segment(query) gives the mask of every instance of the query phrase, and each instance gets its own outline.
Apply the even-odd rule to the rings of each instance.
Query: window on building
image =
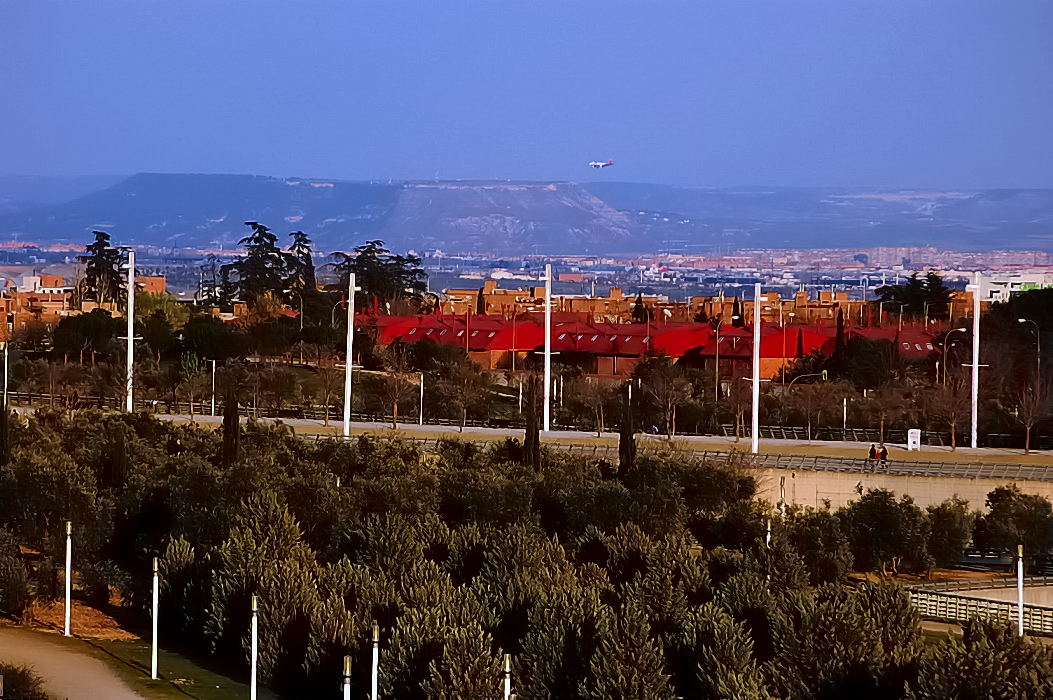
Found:
[[[907,342],[903,342],[903,348],[907,350],[911,349],[910,348],[910,344]]]
[[[418,328],[413,328],[409,331],[408,335],[412,335],[416,333],[417,329]]]

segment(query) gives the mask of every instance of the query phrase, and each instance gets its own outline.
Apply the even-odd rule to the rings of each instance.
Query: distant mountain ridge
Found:
[[[870,190],[842,188],[699,188],[612,182],[593,183],[492,181],[364,182],[241,175],[139,174],[115,182],[100,180],[100,190],[79,192],[66,199],[38,184],[38,207],[8,192],[18,188],[9,177],[0,180],[0,239],[30,240],[40,243],[82,243],[93,229],[109,230],[117,243],[184,248],[232,248],[245,233],[244,220],[259,220],[281,233],[301,229],[310,233],[321,251],[347,250],[367,239],[382,238],[394,249],[439,249],[449,252],[489,252],[504,255],[544,253],[649,253],[663,251],[706,254],[744,248],[814,248],[928,245],[959,250],[1030,249],[1053,251],[1053,190],[991,190],[960,192]]]

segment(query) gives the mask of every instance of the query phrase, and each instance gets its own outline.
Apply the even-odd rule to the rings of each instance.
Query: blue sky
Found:
[[[970,188],[989,187],[1053,187],[1053,3],[1044,1],[814,2],[731,0],[680,2],[537,0],[334,2],[319,1],[39,2],[8,0],[0,4],[0,174],[115,174],[139,172],[224,172],[354,179],[421,178],[605,179],[712,186],[785,185]],[[601,172],[588,169],[586,161],[611,158],[617,165]]]

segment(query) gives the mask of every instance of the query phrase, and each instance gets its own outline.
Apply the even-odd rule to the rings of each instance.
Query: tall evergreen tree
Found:
[[[394,255],[386,248],[382,240],[371,240],[357,247],[350,253],[337,252],[332,254],[336,261],[330,265],[338,273],[341,289],[347,289],[349,274],[353,272],[356,276],[356,284],[363,291],[355,299],[361,299],[360,305],[365,307],[376,306],[381,307],[398,300],[405,300],[419,305],[426,288],[426,274],[421,267],[421,259],[414,255]]]
[[[245,246],[246,254],[221,269],[229,277],[232,272],[237,276],[237,287],[242,299],[251,305],[268,293],[276,297],[281,297],[288,274],[288,261],[277,244],[277,236],[266,226],[254,221],[248,221],[244,223],[251,228],[251,233],[239,241],[239,245]]]
[[[289,234],[292,241],[288,251],[288,259],[287,264],[289,276],[286,282],[288,288],[312,292],[316,291],[316,272],[314,263],[312,242],[308,234],[301,231],[296,231]]]
[[[640,291],[634,303],[631,315],[631,319],[633,323],[645,323],[652,319],[651,311],[645,305],[642,295]]]
[[[239,453],[240,425],[237,394],[234,385],[230,383],[226,390],[223,417],[223,443],[222,462],[224,467],[230,468],[237,462]]]
[[[9,412],[6,406],[0,407],[0,468],[5,467],[9,464],[11,455],[9,419]]]
[[[523,461],[525,465],[532,467],[536,472],[540,472],[541,462],[541,451],[539,429],[539,378],[532,373],[527,379],[525,396],[526,412],[526,429],[524,439]]]
[[[125,297],[119,270],[121,252],[110,244],[111,237],[108,233],[101,231],[93,231],[95,241],[86,246],[86,254],[78,259],[85,264],[84,278],[81,282],[81,290],[82,298],[100,303],[118,302]]]
[[[740,328],[745,326],[745,321],[743,317],[742,306],[738,297],[734,297],[732,311],[732,316],[731,323],[732,327]]]
[[[619,467],[618,472],[620,476],[626,475],[632,471],[636,457],[636,443],[634,431],[632,408],[629,400],[630,384],[627,383],[622,398],[622,411],[619,434]]]

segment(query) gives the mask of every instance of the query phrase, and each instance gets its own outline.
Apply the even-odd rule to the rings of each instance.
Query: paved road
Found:
[[[983,462],[1049,465],[1050,456],[1048,452],[1023,455],[1021,450],[984,447],[974,449],[961,447],[952,452],[949,447],[925,446],[922,450],[908,452],[903,445],[887,444],[891,452],[890,458],[896,460]],[[395,432],[388,422],[352,422],[351,433],[385,432],[410,438],[431,437],[442,435],[469,440],[500,439],[507,437],[522,437],[522,429],[476,427],[465,427],[462,432],[456,426],[401,424]],[[761,452],[863,458],[867,455],[871,442],[814,441],[783,439],[761,439],[760,444]],[[682,447],[695,450],[750,450],[750,442],[747,438],[736,442],[733,438],[721,436],[676,436],[673,442]],[[542,441],[554,441],[587,444],[617,444],[618,433],[604,433],[599,436],[593,431],[567,431],[561,430],[542,435]],[[281,422],[292,427],[299,433],[339,435],[343,424],[333,421],[326,428],[320,420],[306,419],[282,419]],[[205,424],[216,424],[222,421],[221,417],[203,416],[197,415],[192,420]],[[157,419],[187,421],[192,419],[187,415],[156,414]],[[651,441],[662,444],[664,437],[637,434],[641,445]],[[276,419],[260,418],[260,422],[272,422]]]
[[[12,626],[0,625],[0,659],[7,663],[31,665],[44,680],[47,692],[55,697],[82,700],[142,700],[142,696],[130,689],[108,665],[87,653],[79,653],[52,634]]]

